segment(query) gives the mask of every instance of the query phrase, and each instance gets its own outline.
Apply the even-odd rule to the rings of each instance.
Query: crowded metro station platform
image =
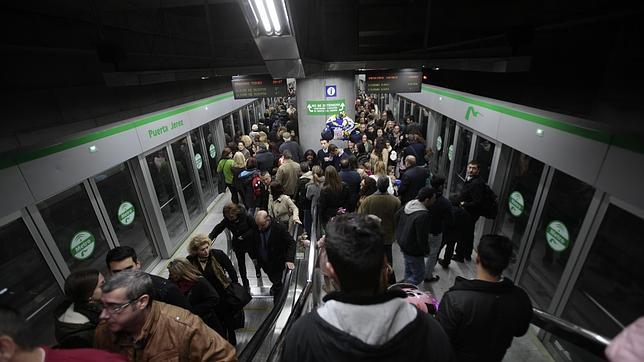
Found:
[[[444,30],[453,8],[433,1],[356,1],[353,7],[337,2],[258,0],[154,3],[144,0],[129,4],[12,5],[3,10],[9,22],[31,36],[4,42],[3,48],[17,69],[30,70],[39,56],[59,70],[46,75],[7,74],[6,95],[9,131],[2,135],[0,230],[0,361],[644,361],[644,276],[638,267],[644,256],[639,229],[644,226],[644,147],[644,134],[632,106],[634,77],[612,64],[641,48],[634,19],[642,9],[605,14],[601,5],[587,5],[586,13],[560,7],[558,17],[540,8],[529,23],[497,28],[480,21],[451,34]],[[339,11],[374,19],[374,24],[358,22],[355,29],[315,28]],[[590,30],[605,54],[589,60],[580,53]],[[354,32],[358,42],[338,41],[339,55],[330,39]],[[599,64],[604,78],[590,82],[584,77]],[[563,49],[561,67],[554,66],[553,49]],[[504,9],[504,15],[528,13],[530,9]],[[45,95],[42,101],[25,101],[36,94]]]

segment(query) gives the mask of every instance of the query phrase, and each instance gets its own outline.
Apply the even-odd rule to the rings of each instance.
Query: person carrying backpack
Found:
[[[258,162],[253,156],[247,160],[246,169],[240,172],[238,179],[241,186],[241,192],[243,196],[243,203],[251,216],[253,216],[257,207],[256,198],[257,200],[254,183],[261,178],[261,174],[257,167]]]
[[[497,206],[496,196],[483,179],[479,177],[480,165],[476,160],[472,160],[467,164],[466,179],[462,190],[457,200],[460,207],[464,209],[467,215],[463,219],[461,227],[462,233],[462,239],[458,241],[455,253],[452,259],[458,262],[470,261],[473,248],[474,232],[476,223],[480,216],[491,218],[495,218]]]

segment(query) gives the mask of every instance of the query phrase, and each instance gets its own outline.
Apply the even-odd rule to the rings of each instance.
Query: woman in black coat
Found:
[[[220,301],[220,297],[212,285],[204,278],[199,270],[186,259],[176,259],[169,262],[167,267],[169,272],[169,279],[176,284],[189,302],[191,306],[191,312],[199,317],[210,327],[222,335],[225,335],[225,330],[216,313],[217,307]]]
[[[208,236],[209,240],[214,240],[224,229],[228,229],[232,234],[232,247],[236,257],[240,276],[245,287],[249,290],[249,281],[247,277],[246,262],[245,256],[247,252],[252,259],[255,259],[251,253],[255,248],[250,244],[254,240],[252,236],[255,224],[253,217],[246,212],[242,206],[231,202],[225,205],[223,209],[224,218],[213,229]],[[256,274],[257,278],[261,278],[261,273],[259,267],[256,267]]]
[[[320,196],[318,200],[318,211],[320,219],[322,225],[325,225],[333,217],[337,215],[341,208],[346,209],[349,207],[348,203],[350,200],[350,193],[346,184],[342,182],[336,169],[332,166],[328,166],[325,170],[325,182],[320,192]]]
[[[231,282],[238,282],[237,273],[232,263],[228,257],[223,251],[216,249],[209,249],[212,242],[206,235],[198,234],[192,238],[189,244],[187,260],[198,269],[214,288],[218,295],[223,297],[227,295],[226,289],[229,287]],[[234,346],[236,345],[235,326],[235,314],[240,312],[227,304],[225,298],[222,297],[216,308],[216,313],[223,326],[224,332],[220,334],[225,338]]]

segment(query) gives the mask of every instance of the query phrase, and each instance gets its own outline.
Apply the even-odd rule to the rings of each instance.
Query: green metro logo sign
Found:
[[[479,116],[479,115],[483,116],[481,113],[481,112],[475,110],[473,106],[469,106],[467,109],[465,116],[465,120],[469,120],[471,115],[475,118]]]

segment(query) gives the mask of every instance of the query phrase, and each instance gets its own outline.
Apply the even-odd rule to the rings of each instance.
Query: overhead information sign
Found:
[[[383,70],[367,71],[365,76],[366,82],[366,93],[402,93],[421,92],[422,78],[422,70],[418,69],[399,69],[397,70]]]
[[[307,101],[307,115],[328,115],[337,114],[340,112],[346,111],[346,104],[344,99],[338,99],[336,100],[325,100],[317,101],[315,100]]]
[[[232,86],[235,99],[243,99],[263,97],[288,97],[286,79],[273,79],[270,75],[261,76],[233,76],[232,81]]]

